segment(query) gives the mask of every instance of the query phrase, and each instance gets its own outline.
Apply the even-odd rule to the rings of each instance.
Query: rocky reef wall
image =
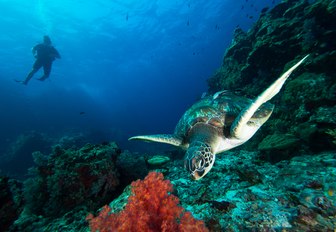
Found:
[[[336,60],[336,2],[332,0],[300,1],[287,0],[282,2],[271,10],[264,9],[260,18],[247,33],[238,28],[235,31],[234,38],[230,46],[227,50],[222,65],[212,77],[208,79],[209,93],[214,93],[221,90],[227,89],[238,92],[248,97],[255,97],[259,94],[279,76],[299,59],[310,53],[308,61],[292,75],[279,94],[272,101],[276,106],[274,113],[267,124],[256,137],[248,146],[254,149],[258,146],[256,141],[260,142],[261,137],[266,139],[259,146],[260,150],[273,153],[278,152],[287,157],[288,150],[318,151],[335,149],[336,120],[334,119],[336,114],[336,75],[334,71]],[[280,143],[280,146],[273,146]]]

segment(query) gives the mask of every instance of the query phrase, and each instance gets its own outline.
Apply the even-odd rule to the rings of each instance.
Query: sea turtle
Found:
[[[290,74],[308,57],[306,56],[287,71],[254,100],[249,99],[237,96],[227,91],[221,91],[216,93],[212,96],[208,96],[203,98],[191,106],[184,114],[178,123],[173,134],[144,135],[131,137],[129,140],[141,140],[155,142],[165,143],[180,147],[187,150],[185,156],[184,166],[194,179],[197,180],[205,176],[210,170],[214,163],[216,154],[229,150],[242,144],[249,140],[256,132],[268,119],[273,111],[274,105],[267,102],[277,94]]]

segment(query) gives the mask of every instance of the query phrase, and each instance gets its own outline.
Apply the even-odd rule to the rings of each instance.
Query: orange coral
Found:
[[[179,204],[179,199],[175,196],[171,194],[173,187],[169,180],[164,180],[163,173],[151,172],[143,181],[139,180],[132,183],[132,193],[124,210],[116,214],[110,213],[111,209],[109,206],[104,206],[102,210],[96,218],[91,214],[86,218],[89,222],[91,231],[95,232],[98,231],[102,232],[115,231],[121,232],[125,231],[130,232],[134,231],[141,232],[156,232],[160,231],[169,232],[175,232],[179,231],[183,232],[192,231],[199,232],[204,231],[208,231],[203,222],[192,217],[191,213],[185,211]]]

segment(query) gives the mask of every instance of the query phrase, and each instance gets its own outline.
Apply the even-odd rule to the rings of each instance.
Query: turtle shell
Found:
[[[222,131],[224,136],[229,137],[230,129],[232,124],[237,116],[247,107],[252,103],[252,100],[244,97],[238,96],[229,92],[225,92],[216,97],[208,96],[201,99],[192,105],[183,115],[179,121],[175,129],[174,133],[185,141],[188,137],[189,131],[196,125],[200,123],[204,123],[212,126],[217,128]],[[267,102],[262,105],[254,114],[250,120],[267,117],[273,109],[273,104]]]

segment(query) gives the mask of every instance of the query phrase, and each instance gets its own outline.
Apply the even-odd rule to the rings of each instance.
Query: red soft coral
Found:
[[[97,217],[93,217],[93,215],[88,216],[91,231],[95,232],[98,231],[102,232],[115,231],[121,232],[125,231],[130,232],[134,231],[139,232],[156,232],[161,231],[165,232],[208,231],[203,222],[192,217],[191,213],[185,211],[179,204],[179,199],[175,196],[171,194],[173,187],[169,180],[164,180],[163,173],[151,172],[143,181],[139,180],[132,183],[132,193],[124,210],[116,214],[110,214],[111,209],[106,205]]]

